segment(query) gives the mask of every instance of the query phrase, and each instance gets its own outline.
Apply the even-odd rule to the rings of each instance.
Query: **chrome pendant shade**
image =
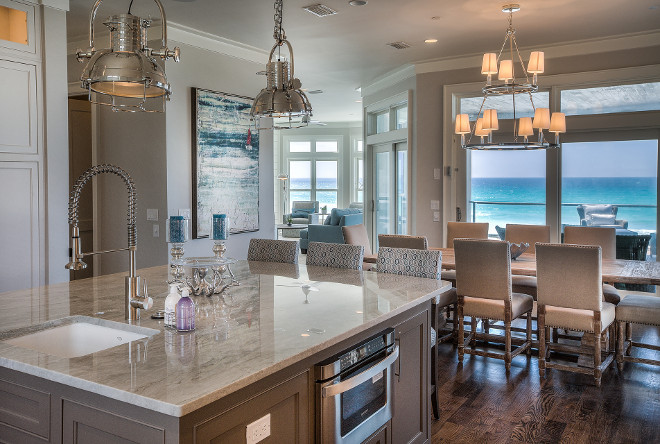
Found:
[[[312,107],[306,95],[301,89],[301,81],[294,76],[294,58],[292,46],[286,38],[282,25],[282,18],[283,0],[275,0],[275,24],[274,37],[276,41],[270,52],[269,59],[266,65],[267,86],[261,90],[254,101],[250,114],[257,125],[261,117],[274,118],[273,129],[280,129],[299,128],[307,125],[312,114]],[[290,58],[290,62],[282,59],[280,55],[281,49],[286,44]],[[273,59],[277,52],[277,60]]]
[[[154,0],[160,11],[162,21],[161,48],[157,50],[148,47],[147,33],[152,21],[142,19],[129,13],[113,15],[103,23],[110,29],[110,49],[96,50],[94,46],[94,22],[97,11],[103,0],[97,0],[90,13],[89,48],[85,51],[77,51],[77,57],[80,62],[88,59],[81,76],[82,87],[89,91],[89,100],[94,103],[111,106],[114,111],[130,111],[163,112],[165,100],[169,100],[171,89],[162,66],[157,62],[156,57],[166,60],[171,58],[178,62],[181,55],[178,47],[171,51],[167,47],[167,25],[164,11],[160,0]]]
[[[549,108],[535,108],[532,93],[538,92],[537,75],[544,73],[544,53],[539,51],[532,52],[526,69],[519,51],[512,22],[513,13],[520,10],[520,6],[516,4],[507,4],[502,7],[502,12],[509,13],[509,25],[499,54],[491,53],[484,54],[481,73],[487,76],[486,85],[482,88],[483,100],[474,124],[470,123],[468,114],[460,114],[455,117],[455,133],[461,135],[461,147],[465,149],[484,150],[529,150],[559,147],[559,134],[566,132],[565,115],[557,112],[550,114]],[[512,103],[514,127],[511,140],[501,143],[493,143],[493,132],[499,129],[497,110],[487,108],[488,97],[510,95]],[[516,103],[518,95],[527,96],[534,111],[534,118],[522,117],[516,120]],[[555,133],[554,142],[546,140],[543,130]],[[522,79],[516,77],[516,65],[518,61],[523,74]],[[535,141],[527,138],[534,135],[534,128],[539,132]],[[497,81],[493,81],[492,75],[497,75]],[[479,142],[473,142],[473,138],[479,138]],[[529,74],[533,75],[530,82]]]

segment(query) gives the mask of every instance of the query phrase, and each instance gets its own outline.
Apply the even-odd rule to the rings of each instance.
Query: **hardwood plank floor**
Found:
[[[507,379],[503,360],[466,355],[462,366],[458,365],[456,347],[450,344],[441,344],[439,348],[438,371],[438,387],[440,418],[432,423],[432,443],[507,443],[530,442],[567,443],[660,443],[660,367],[626,362],[623,373],[619,373],[615,362],[603,373],[601,389],[594,386],[592,376],[551,369],[547,371],[545,380],[540,380],[536,356],[529,358],[523,354],[513,360],[511,372]],[[660,328],[633,326],[633,341],[660,344]],[[658,352],[636,349],[632,354],[659,360]]]

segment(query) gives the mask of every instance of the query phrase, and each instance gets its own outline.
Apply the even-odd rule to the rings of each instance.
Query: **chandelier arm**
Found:
[[[525,65],[520,54],[520,53],[515,36],[512,36],[513,43],[515,46],[516,52],[522,68],[527,83],[530,83],[528,73],[525,67]]]
[[[482,103],[479,110],[477,114],[477,120],[482,113],[483,107],[484,109],[485,102],[488,96],[486,95],[485,95],[482,101]],[[469,136],[467,142],[467,144],[469,144],[476,130],[476,120],[473,128],[472,128]]]
[[[509,38],[509,36],[508,31],[507,34],[506,33],[505,38],[502,45],[497,58],[497,62],[499,62],[501,58],[501,56],[503,52],[507,42]]]

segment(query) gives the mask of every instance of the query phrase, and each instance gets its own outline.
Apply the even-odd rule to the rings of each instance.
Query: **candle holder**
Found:
[[[221,293],[231,286],[240,286],[229,266],[237,261],[230,258],[206,257],[190,257],[183,260],[185,267],[190,270],[188,275],[184,277],[186,284],[194,296],[210,296]]]
[[[167,283],[184,283],[185,272],[183,266],[184,244],[189,238],[189,221],[182,216],[172,216],[167,219],[166,226],[166,241],[172,244],[170,251],[171,258],[170,269],[171,280]]]
[[[226,214],[213,214],[211,222],[212,230],[212,239],[215,241],[212,250],[217,259],[224,259],[224,255],[226,251],[225,241],[229,238],[229,219]],[[221,269],[222,273],[226,271],[225,269]]]

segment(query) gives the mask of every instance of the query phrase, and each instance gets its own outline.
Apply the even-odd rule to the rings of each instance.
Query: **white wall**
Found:
[[[258,71],[263,70],[266,58],[262,64],[228,56],[215,52],[176,42],[170,38],[169,46],[173,47],[177,45],[181,47],[181,63],[168,62],[166,68],[168,79],[173,89],[172,100],[167,104],[166,119],[167,174],[167,203],[169,214],[177,214],[178,209],[192,209],[191,134],[192,129],[191,116],[192,104],[190,88],[196,87],[251,97],[255,96],[265,85],[265,77],[254,75]],[[274,221],[273,130],[262,131],[259,136],[260,145],[259,192],[259,231],[232,235],[227,243],[228,256],[241,259],[246,258],[249,239],[254,237],[273,238],[275,232]],[[211,256],[212,241],[207,239],[198,239],[187,243],[185,247],[186,256]]]

